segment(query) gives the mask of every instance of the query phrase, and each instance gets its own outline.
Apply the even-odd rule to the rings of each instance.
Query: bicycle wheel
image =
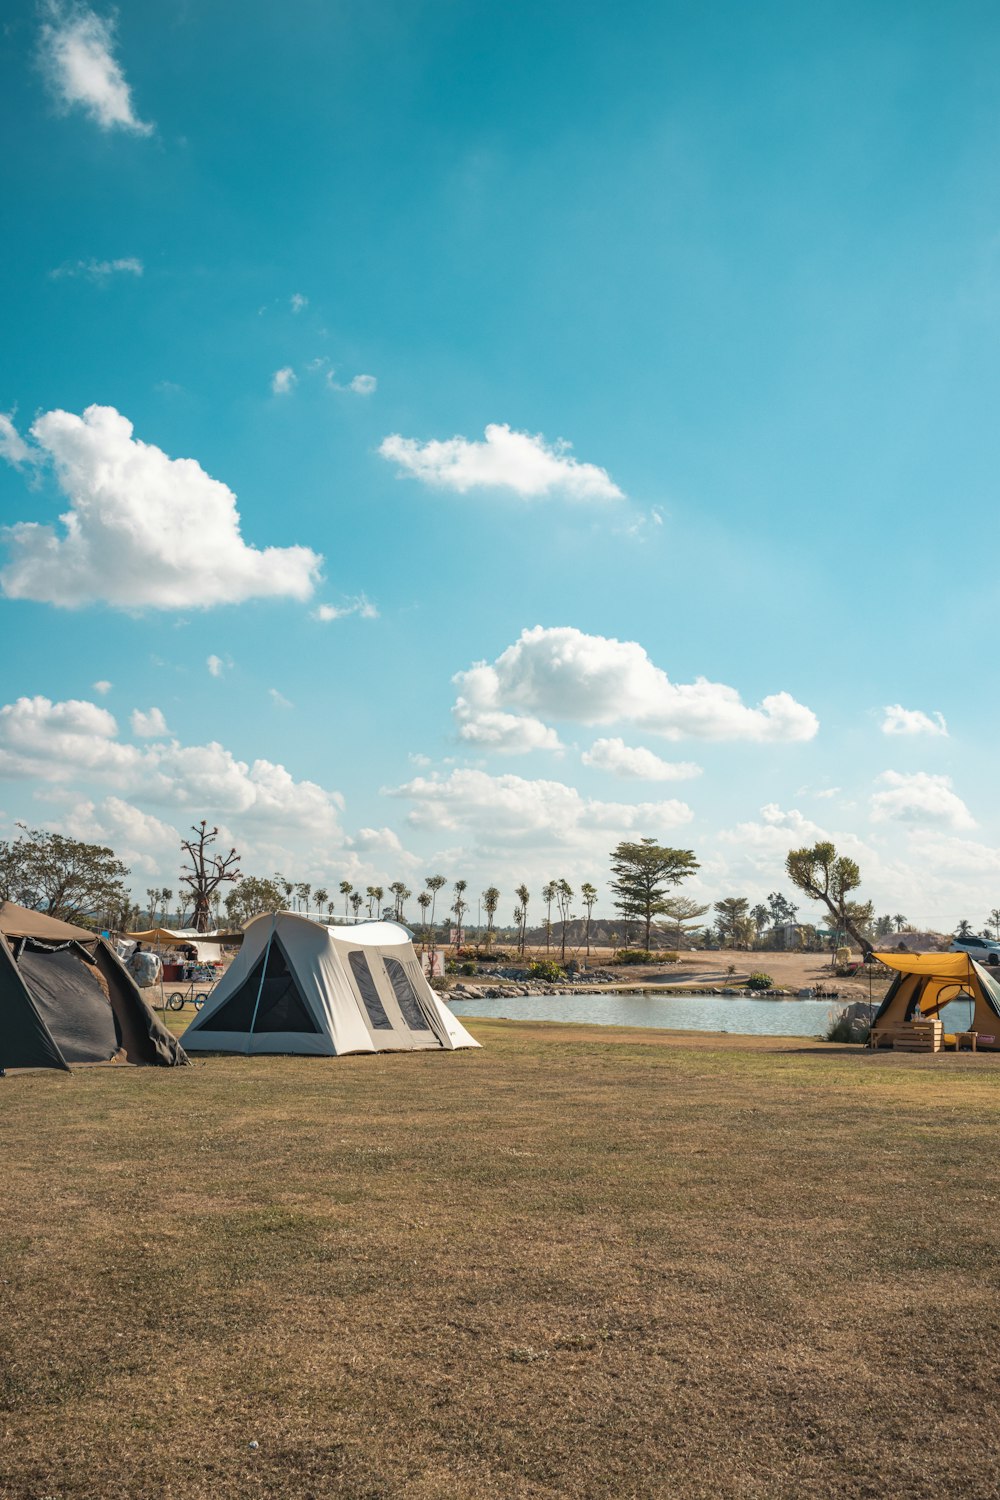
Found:
[[[202,995],[199,995],[194,998],[194,1006],[196,1010],[200,1012],[205,1003],[206,996]]]
[[[183,994],[179,992],[175,992],[168,997],[167,1004],[171,1011],[179,1012],[183,1009],[185,1002],[185,998]]]

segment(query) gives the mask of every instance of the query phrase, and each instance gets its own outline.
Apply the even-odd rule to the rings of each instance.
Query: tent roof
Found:
[[[332,924],[318,923],[298,913],[283,912],[276,914],[265,913],[254,918],[247,926],[247,933],[259,923],[269,924],[280,916],[282,929],[287,931],[288,922],[301,923],[304,928],[317,929],[327,933],[332,940],[352,948],[365,947],[382,947],[409,943],[413,940],[410,930],[400,923],[386,920],[371,920],[353,924]]]
[[[979,967],[966,952],[929,953],[876,952],[872,956],[884,965],[901,973],[910,973],[947,979],[966,979]]]
[[[0,933],[9,938],[34,938],[42,941],[55,942],[81,941],[94,942],[96,935],[93,931],[67,923],[51,917],[44,913],[20,906],[10,901],[5,901],[0,904]]]
[[[170,929],[158,927],[146,931],[130,932],[122,936],[139,941],[166,943],[192,942],[199,943],[238,945],[242,940],[243,933],[239,932],[224,932],[200,933],[193,929]]]

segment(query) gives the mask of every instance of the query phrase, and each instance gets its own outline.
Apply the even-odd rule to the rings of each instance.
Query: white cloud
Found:
[[[692,684],[673,684],[639,644],[584,633],[572,627],[547,628],[539,626],[527,630],[491,664],[481,662],[454,677],[468,716],[499,709],[586,724],[628,722],[674,741],[686,736],[711,740],[799,741],[812,739],[819,726],[815,715],[786,692],[768,695],[757,708],[744,705],[736,689],[700,678]]]
[[[217,655],[211,653],[206,660],[206,664],[209,674],[217,679],[222,676],[227,664],[224,660]]]
[[[453,711],[459,726],[458,737],[468,744],[484,749],[507,754],[522,754],[537,750],[560,752],[563,748],[556,731],[534,717],[511,714],[498,710],[473,711],[463,698],[459,697]]]
[[[601,501],[623,499],[623,493],[604,469],[589,463],[582,463],[570,455],[568,442],[546,443],[543,436],[513,430],[506,424],[490,424],[485,431],[485,442],[472,441],[457,436],[446,441],[433,440],[423,443],[394,434],[384,438],[379,450],[382,456],[432,487],[464,493],[481,488],[505,489],[524,498],[556,495],[579,501]]]
[[[92,685],[93,690],[104,696],[112,690],[113,684],[107,680],[97,680]]]
[[[407,820],[414,828],[467,831],[485,848],[517,845],[565,848],[589,842],[596,833],[603,840],[635,830],[653,834],[679,827],[692,819],[691,808],[679,801],[633,804],[614,803],[585,798],[575,788],[553,780],[530,780],[511,774],[493,776],[475,769],[454,769],[446,778],[418,776],[402,786],[384,789],[384,795],[408,799],[413,804]]]
[[[236,496],[227,486],[209,476],[194,459],[170,459],[161,449],[133,438],[132,424],[113,407],[90,406],[81,417],[56,409],[36,419],[31,435],[53,465],[59,485],[71,506],[60,518],[66,534],[60,536],[54,527],[30,522],[16,524],[5,531],[12,559],[0,576],[5,595],[70,607],[100,602],[123,608],[191,609],[266,597],[310,598],[319,574],[323,558],[302,546],[254,548],[242,540]]]
[[[90,780],[112,782],[117,796],[139,796],[150,803],[175,807],[196,815],[235,815],[283,830],[291,827],[318,837],[340,836],[338,815],[344,803],[341,795],[309,781],[296,781],[283,765],[260,759],[247,763],[217,742],[186,746],[176,740],[136,745],[121,742],[117,723],[110,711],[81,699],[55,703],[42,697],[22,698],[0,708],[0,775],[66,785],[86,775]]]
[[[640,746],[627,746],[621,738],[599,738],[581,757],[584,764],[624,778],[652,781],[665,781],[690,779],[701,775],[701,767],[691,762],[667,762],[647,748]]]
[[[118,128],[144,135],[151,134],[152,126],[138,118],[132,104],[131,91],[120,66],[113,55],[114,22],[99,16],[84,4],[62,4],[52,0],[47,8],[49,17],[41,27],[39,56],[49,87],[60,104],[67,109],[80,106],[103,130]]]
[[[110,260],[79,260],[75,262],[68,262],[48,273],[52,279],[83,277],[99,282],[105,281],[114,275],[123,273],[141,277],[144,273],[144,266],[142,261],[134,256]]]
[[[58,830],[75,838],[108,846],[128,865],[134,875],[157,877],[163,869],[176,864],[180,846],[180,836],[176,828],[120,798],[111,795],[99,802],[83,800],[69,807],[59,820]]]
[[[350,390],[358,394],[367,396],[373,394],[377,388],[377,379],[374,375],[366,374],[357,374],[350,382]]]
[[[138,738],[149,739],[164,738],[170,734],[162,711],[156,707],[152,707],[147,713],[137,709],[132,711],[130,721],[133,734]]]
[[[17,467],[26,462],[32,462],[35,455],[13,424],[12,415],[0,413],[0,457]]]
[[[268,689],[268,694],[274,706],[281,709],[291,709],[293,706],[292,702],[273,686]]]
[[[296,292],[291,295],[290,302],[291,309],[294,314],[298,314],[307,306],[309,301],[308,297],[300,293]]]
[[[324,624],[354,615],[370,620],[379,618],[378,607],[362,594],[340,606],[321,604],[312,614],[312,618]]]
[[[904,774],[889,769],[876,780],[885,788],[871,796],[871,816],[873,822],[895,821],[919,824],[937,824],[960,830],[976,826],[967,806],[953,790],[950,777],[922,772]]]
[[[272,392],[279,395],[291,392],[297,382],[297,377],[292,367],[286,366],[277,370],[272,377],[271,386]]]
[[[919,710],[908,710],[897,704],[884,707],[885,715],[881,727],[883,733],[889,735],[915,735],[948,736],[948,731],[945,719],[939,711],[930,716]]]

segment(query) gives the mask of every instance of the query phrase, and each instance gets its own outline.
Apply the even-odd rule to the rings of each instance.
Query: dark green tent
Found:
[[[159,1021],[107,941],[93,933],[7,901],[0,904],[0,1068],[49,1067],[68,1069],[71,1063],[114,1062],[173,1067],[188,1061],[179,1043]]]

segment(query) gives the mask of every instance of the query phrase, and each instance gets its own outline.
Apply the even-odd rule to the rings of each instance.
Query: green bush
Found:
[[[477,967],[475,963],[470,961],[465,961],[459,967],[457,971],[463,975],[472,976],[477,972]]]
[[[645,965],[656,961],[656,956],[648,950],[630,949],[624,949],[617,952],[610,962],[615,964],[628,966],[633,965]]]
[[[867,1044],[870,1033],[870,1024],[861,1019],[851,1020],[842,1011],[829,1023],[825,1036],[828,1041],[842,1044],[847,1043],[856,1043]]]
[[[528,978],[548,982],[554,982],[564,977],[564,972],[560,965],[553,960],[538,960],[530,964],[527,972]]]
[[[751,973],[746,981],[747,987],[753,990],[769,990],[773,988],[774,983],[772,977],[764,972],[757,971]]]

